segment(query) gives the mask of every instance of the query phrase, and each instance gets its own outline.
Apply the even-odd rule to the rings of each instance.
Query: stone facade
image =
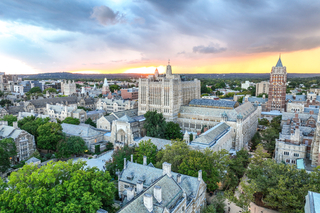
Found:
[[[192,149],[203,150],[207,148],[208,148],[214,151],[215,152],[220,151],[223,149],[230,151],[233,147],[234,149],[232,134],[233,130],[234,131],[230,126],[223,122],[222,122],[208,130],[205,129],[206,131],[193,140],[194,141],[188,142]],[[184,138],[186,139],[186,143],[189,139],[189,133],[188,135],[186,131]]]
[[[282,130],[277,141],[276,139],[275,155],[275,159],[278,163],[283,162],[290,164],[296,164],[297,159],[310,159],[314,158],[314,153],[312,153],[312,149],[314,145],[314,141],[316,125],[317,121],[317,116],[312,111],[309,113],[292,113],[286,112],[282,113],[282,122],[281,120]]]
[[[272,67],[272,70],[270,74],[269,88],[268,97],[267,110],[270,111],[275,110],[284,111],[286,107],[285,108],[286,100],[286,88],[287,76],[286,67],[283,66],[280,57],[275,67]]]
[[[105,95],[109,93],[110,91],[108,83],[106,78],[105,77],[104,82],[102,89],[102,95]]]
[[[138,105],[139,115],[143,115],[148,111],[154,111],[161,112],[167,121],[176,121],[178,117],[180,106],[187,104],[193,99],[197,99],[201,98],[200,91],[200,81],[196,79],[193,81],[186,81],[179,75],[172,75],[171,64],[168,64],[165,75],[160,75],[156,69],[155,75],[151,75],[145,79],[139,79],[139,103]]]
[[[269,82],[267,81],[263,81],[261,82],[256,84],[256,96],[257,96],[264,93],[264,94],[268,94],[269,92]]]
[[[68,117],[76,118],[79,119],[80,122],[83,123],[86,121],[87,117],[86,112],[82,109],[77,109],[77,107],[71,107],[60,105],[53,105],[47,104],[46,106],[46,110],[44,114],[47,115],[52,119],[58,119],[62,121],[63,120]]]
[[[0,91],[13,92],[14,90],[14,86],[18,80],[18,76],[16,75],[7,75],[3,72],[0,72]]]
[[[258,119],[261,114],[261,106],[255,106],[248,102],[236,107],[225,106],[225,102],[205,99],[212,102],[220,102],[219,106],[212,107],[204,105],[202,106],[198,105],[198,106],[193,105],[185,106],[181,106],[178,117],[177,121],[181,128],[183,132],[187,131],[194,132],[200,132],[202,128],[206,127],[209,129],[215,126],[221,122],[225,122],[227,124],[233,129],[232,134],[233,144],[233,148],[237,150],[248,147],[248,144],[255,133],[257,129]]]
[[[302,103],[293,103],[289,102],[291,103],[287,103],[287,110],[285,111],[289,112],[302,113],[304,112],[304,104]]]
[[[119,175],[118,187],[119,195],[123,201],[123,207],[117,212],[122,213],[140,212],[143,213],[155,212],[174,213],[195,213],[200,212],[201,208],[206,205],[206,185],[202,178],[202,171],[198,171],[198,177],[193,177],[175,173],[171,171],[171,164],[164,162],[161,169],[157,169],[151,164],[147,165],[147,160],[144,156],[144,163],[142,164],[133,163],[133,156],[130,162],[125,160],[124,168]]]
[[[34,141],[34,136],[25,131],[18,128],[17,122],[13,122],[13,127],[7,125],[7,122],[2,122],[0,125],[0,140],[6,138],[12,138],[14,141],[16,146],[17,152],[17,156],[15,156],[15,161],[19,162],[20,161],[26,160],[33,154],[36,149],[35,140]]]
[[[101,110],[105,110],[108,113],[116,112],[121,111],[133,109],[138,108],[138,103],[137,101],[123,100],[119,100],[104,98],[106,99],[99,99],[96,104],[96,108]]]
[[[76,85],[74,81],[70,82],[72,81],[70,80],[66,81],[63,81],[61,84],[61,92],[65,95],[71,95],[76,93]]]

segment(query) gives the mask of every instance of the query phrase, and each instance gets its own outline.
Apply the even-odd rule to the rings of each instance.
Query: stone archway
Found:
[[[125,143],[126,135],[125,131],[123,129],[119,129],[121,130],[118,130],[117,135],[117,142]]]

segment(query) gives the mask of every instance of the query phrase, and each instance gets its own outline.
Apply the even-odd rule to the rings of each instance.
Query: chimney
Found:
[[[133,154],[131,154],[131,161],[133,164]]]
[[[264,93],[262,97],[264,100],[266,97]]]
[[[124,169],[126,169],[126,158],[124,158]]]
[[[18,127],[18,122],[16,121],[14,122],[13,123],[13,128],[17,129]]]
[[[161,186],[155,186],[154,189],[154,197],[157,201],[159,203],[163,202],[162,201],[162,190]]]
[[[145,156],[143,156],[143,165],[146,166],[147,164],[147,157]]]
[[[127,201],[131,201],[134,197],[134,193],[135,193],[133,188],[131,187],[130,187],[126,189],[127,193]]]
[[[204,132],[205,132],[209,129],[207,127],[204,127]]]
[[[34,110],[31,110],[32,115],[34,112]]]
[[[181,182],[181,174],[178,174],[177,177],[177,183],[180,184]]]
[[[46,107],[47,111],[49,108],[49,104],[47,102]]]
[[[202,170],[199,170],[198,173],[198,180],[201,181],[202,179]]]
[[[296,112],[295,117],[296,118],[298,118],[298,114]]]
[[[172,176],[171,171],[171,164],[166,162],[165,161],[162,165],[163,173],[163,175],[168,175],[170,178]]]
[[[136,186],[136,188],[137,194],[141,193],[143,190],[143,182],[139,180],[138,179]]]
[[[313,110],[311,110],[310,113],[311,115],[314,114]]]
[[[153,211],[153,198],[151,194],[146,193],[145,195],[144,193],[143,202],[144,200],[144,205],[147,209],[150,213],[151,212]]]

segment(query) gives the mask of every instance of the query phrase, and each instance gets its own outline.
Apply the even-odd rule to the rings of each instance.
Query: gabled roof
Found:
[[[196,106],[207,107],[207,106],[220,108],[221,107],[236,108],[238,102],[234,101],[217,100],[205,99],[194,99],[189,102],[189,106]]]
[[[283,67],[282,62],[280,56],[276,65],[276,67]]]
[[[126,114],[125,115],[118,119],[118,121],[122,121],[130,123],[135,122],[135,120],[130,117]]]

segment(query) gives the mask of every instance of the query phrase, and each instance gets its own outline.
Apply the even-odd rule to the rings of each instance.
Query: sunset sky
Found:
[[[276,63],[280,53],[284,65],[289,73],[320,73],[320,0],[314,0],[130,0],[65,0],[0,0],[0,72],[25,74],[49,72],[115,73],[153,73],[156,68],[163,72],[169,58],[173,69],[173,73],[268,73]]]

